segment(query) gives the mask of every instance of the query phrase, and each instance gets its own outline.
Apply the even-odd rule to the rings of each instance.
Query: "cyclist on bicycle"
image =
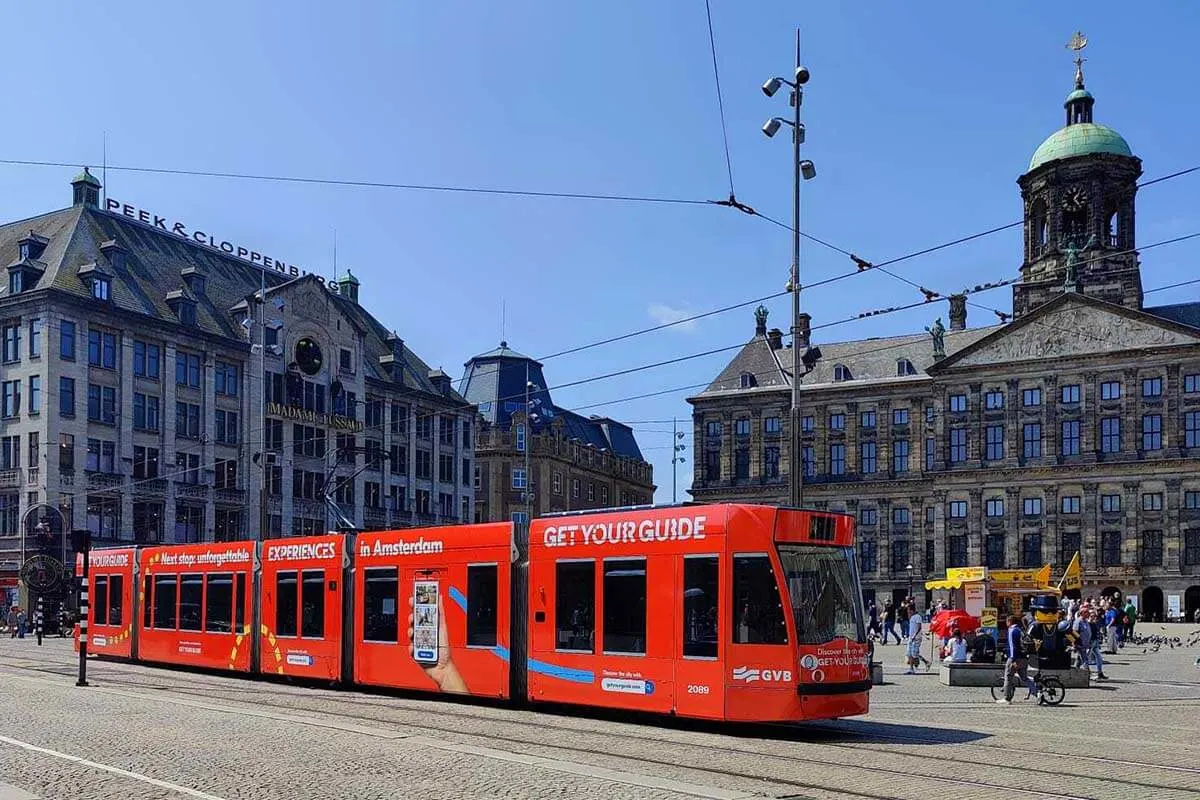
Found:
[[[1008,654],[1005,666],[1004,683],[1004,697],[997,700],[997,704],[1006,705],[1011,704],[1016,688],[1013,676],[1018,676],[1023,679],[1028,690],[1027,698],[1033,696],[1036,690],[1036,685],[1028,674],[1028,650],[1031,645],[1028,641],[1022,626],[1020,617],[1013,615],[1008,618],[1007,642]]]

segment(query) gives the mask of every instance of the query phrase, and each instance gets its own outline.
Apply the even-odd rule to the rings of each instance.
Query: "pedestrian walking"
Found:
[[[1027,698],[1033,696],[1036,686],[1028,674],[1028,652],[1032,647],[1032,643],[1026,640],[1020,617],[1014,615],[1009,617],[1006,637],[1008,650],[1008,656],[1006,660],[1003,687],[1004,695],[996,704],[1007,705],[1011,704],[1016,688],[1016,677],[1022,679],[1028,690]]]
[[[891,600],[887,600],[885,604],[883,618],[883,625],[882,640],[884,645],[888,644],[888,640],[889,634],[895,637],[897,645],[902,640],[895,629],[896,611]]]
[[[868,610],[869,632],[870,636],[879,637],[879,611],[873,599],[869,605]]]
[[[921,650],[923,623],[921,615],[916,612],[915,606],[908,606],[906,610],[909,625],[908,634],[908,641],[907,660],[909,667],[905,674],[915,674],[915,668],[923,661],[927,672],[931,667],[931,661],[920,654]]]
[[[25,611],[19,609],[17,619],[17,638],[23,639],[25,636],[27,620]]]
[[[18,620],[18,609],[14,606],[9,608],[6,619],[7,625],[10,632],[10,638],[16,638],[17,634]]]

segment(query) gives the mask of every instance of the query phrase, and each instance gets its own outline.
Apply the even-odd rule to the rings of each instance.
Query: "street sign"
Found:
[[[52,593],[58,588],[64,576],[64,566],[59,560],[44,554],[38,554],[26,560],[20,571],[20,577],[22,581],[29,590],[39,593]]]

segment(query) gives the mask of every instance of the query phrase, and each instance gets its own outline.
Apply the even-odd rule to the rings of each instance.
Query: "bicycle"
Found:
[[[1065,690],[1061,682],[1057,677],[1036,672],[1032,679],[1035,686],[1034,692],[1040,705],[1056,706],[1062,703],[1065,698]],[[997,681],[990,687],[991,694],[994,701],[1004,698],[1004,675],[1002,671]]]

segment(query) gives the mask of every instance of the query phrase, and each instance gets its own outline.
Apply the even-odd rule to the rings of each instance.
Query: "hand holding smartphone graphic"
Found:
[[[438,581],[414,581],[414,592],[411,601],[408,630],[412,657],[438,686],[441,691],[452,693],[469,693],[466,685],[452,661],[448,633],[442,608]]]

